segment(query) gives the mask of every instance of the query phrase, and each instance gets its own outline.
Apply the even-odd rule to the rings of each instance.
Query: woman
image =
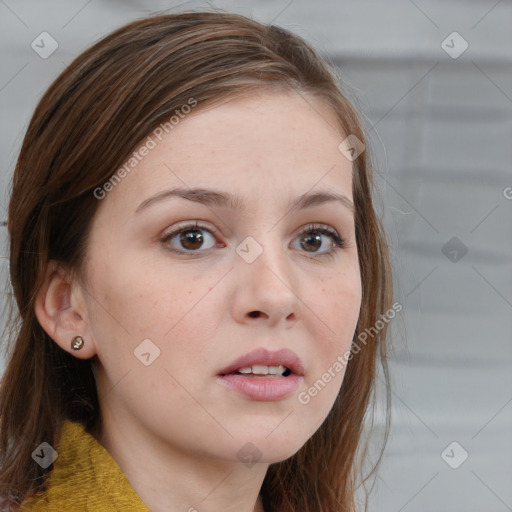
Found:
[[[27,510],[277,511],[353,511],[365,445],[362,441],[363,420],[371,402],[378,358],[386,368],[385,349],[386,325],[373,327],[389,311],[392,299],[387,245],[372,204],[372,178],[358,115],[340,90],[334,74],[303,40],[285,30],[226,13],[187,13],[144,18],[115,31],[76,58],[49,88],[33,114],[14,173],[9,213],[10,277],[20,316],[12,322],[12,351],[1,387],[0,450],[2,495],[6,506]]]

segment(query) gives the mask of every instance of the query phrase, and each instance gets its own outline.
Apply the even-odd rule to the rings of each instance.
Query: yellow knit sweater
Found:
[[[124,474],[117,464],[104,447],[97,442],[95,438],[85,431],[84,427],[79,423],[68,421],[63,426],[62,434],[57,448],[58,456],[54,462],[47,490],[37,497],[26,500],[19,510],[26,511],[73,512],[109,512],[113,511],[134,512],[148,512],[149,510],[137,495]]]

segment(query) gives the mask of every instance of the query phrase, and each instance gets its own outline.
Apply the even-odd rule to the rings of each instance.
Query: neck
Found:
[[[155,435],[149,434],[132,421],[124,421],[116,414],[115,421],[106,414],[103,418],[101,426],[95,435],[98,441],[105,447],[124,473],[133,488],[140,498],[152,512],[265,512],[259,494],[269,463],[260,463],[249,466],[238,461],[220,460],[186,450],[178,446],[170,445]]]

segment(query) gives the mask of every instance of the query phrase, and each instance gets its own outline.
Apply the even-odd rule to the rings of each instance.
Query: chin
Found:
[[[259,462],[272,463],[282,462],[296,454],[308,439],[299,438],[288,435],[286,436],[278,436],[275,431],[268,438],[262,437],[257,437],[252,443],[254,446],[256,452],[260,458]],[[248,450],[251,446],[247,442],[246,449]]]

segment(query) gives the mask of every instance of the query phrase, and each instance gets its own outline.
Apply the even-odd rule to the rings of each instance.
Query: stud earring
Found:
[[[83,347],[84,343],[84,341],[82,337],[81,336],[77,336],[72,340],[71,345],[72,350],[79,350]]]

